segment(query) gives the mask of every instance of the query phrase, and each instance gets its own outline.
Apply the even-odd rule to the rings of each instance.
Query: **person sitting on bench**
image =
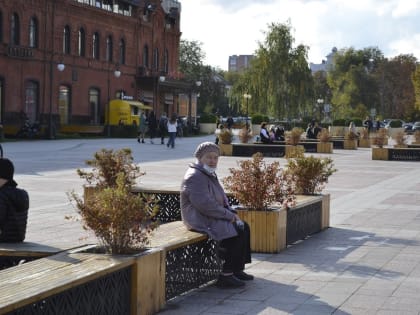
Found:
[[[29,203],[29,198],[28,194],[25,190],[17,188],[17,183],[13,180],[14,172],[14,164],[8,159],[4,158],[0,158],[0,242],[21,242],[25,240]]]
[[[271,141],[269,133],[266,126],[267,124],[266,122],[262,122],[261,124],[260,135],[261,142],[266,143],[270,143],[273,141]]]
[[[224,261],[221,273],[216,284],[218,287],[227,288],[234,288],[244,286],[246,281],[252,280],[253,276],[244,272],[244,265],[251,262],[250,238],[250,232],[249,225],[241,220],[234,210],[229,206],[228,199],[219,181],[215,172],[220,154],[219,146],[211,142],[204,142],[199,145],[194,154],[197,159],[196,163],[190,164],[185,174],[181,187],[180,199],[182,220],[188,229],[207,234],[211,238],[219,243],[219,247],[218,254]]]

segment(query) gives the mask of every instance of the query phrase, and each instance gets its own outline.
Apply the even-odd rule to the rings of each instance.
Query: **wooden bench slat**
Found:
[[[175,221],[173,222],[167,223],[160,226],[154,231],[149,246],[152,247],[158,247],[163,248],[167,250],[171,250],[177,248],[182,247],[186,245],[195,243],[207,239],[208,237],[207,235],[192,231],[187,230],[185,226],[182,221]]]
[[[1,271],[0,274],[1,284],[0,291],[0,312],[8,312],[12,310],[61,292],[81,284],[129,266],[133,262],[133,257],[127,256],[117,256],[75,253],[75,254],[62,253],[54,256],[40,259],[39,260]]]

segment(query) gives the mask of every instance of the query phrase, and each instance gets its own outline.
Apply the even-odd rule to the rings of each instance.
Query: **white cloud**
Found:
[[[202,47],[207,56],[206,63],[212,66],[227,69],[229,55],[252,54],[258,48],[257,41],[263,41],[265,37],[262,31],[267,31],[269,23],[284,23],[290,18],[296,45],[303,44],[309,46],[309,62],[320,63],[333,47],[342,48],[353,47],[357,49],[361,49],[372,46],[377,47],[388,57],[402,53],[413,53],[416,57],[420,58],[418,34],[420,10],[420,0],[352,0],[261,0],[257,1],[245,0],[238,1],[206,0],[182,0],[181,23],[182,39],[197,40],[203,43]]]

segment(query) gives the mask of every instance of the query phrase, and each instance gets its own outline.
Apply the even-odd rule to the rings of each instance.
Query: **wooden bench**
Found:
[[[74,248],[62,247],[63,246],[46,245],[30,242],[21,242],[19,243],[0,243],[0,270],[14,266],[20,263],[26,262],[45,257],[53,255]]]
[[[81,252],[81,248],[66,251],[0,271],[1,286],[0,291],[0,314],[11,314],[15,311],[34,314],[65,314],[77,309],[76,313],[93,313],[92,308],[99,314],[153,314],[163,308],[166,300],[203,285],[216,278],[220,271],[220,262],[217,256],[215,242],[208,239],[206,235],[187,230],[180,220],[159,226],[151,235],[150,250],[139,255],[109,255]],[[18,251],[9,250],[13,255]]]

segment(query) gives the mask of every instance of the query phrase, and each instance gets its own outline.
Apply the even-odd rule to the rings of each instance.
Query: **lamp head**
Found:
[[[65,65],[64,64],[60,62],[60,63],[57,64],[57,68],[60,72],[64,71],[65,67]]]

